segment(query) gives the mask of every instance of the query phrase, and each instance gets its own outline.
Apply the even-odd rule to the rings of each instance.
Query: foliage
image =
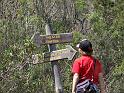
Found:
[[[109,85],[111,88],[110,89],[110,93],[123,93],[124,89],[123,90],[124,86],[124,73],[123,75],[124,69],[124,59],[120,65],[115,67],[114,71],[112,72],[110,78],[109,76],[109,80],[111,80],[111,83],[110,81]],[[114,85],[114,86],[113,87],[113,85]]]
[[[32,55],[38,54],[41,58],[43,52],[48,52],[47,45],[42,45],[41,47],[37,48],[32,41],[32,37],[36,32],[40,32],[43,36],[45,33],[45,24],[49,20],[52,27],[53,33],[57,34],[62,33],[73,33],[73,39],[71,43],[63,44],[56,44],[57,49],[63,49],[66,45],[70,44],[74,48],[79,41],[85,38],[89,39],[93,43],[94,55],[95,56],[100,59],[104,66],[105,71],[109,89],[109,93],[123,93],[124,89],[124,59],[123,60],[124,52],[124,42],[123,44],[124,38],[124,13],[123,9],[124,5],[124,0],[94,0],[91,2],[87,2],[88,0],[75,0],[77,1],[71,0],[1,0],[0,3],[0,61],[1,59],[0,68],[0,93],[54,93],[54,84],[53,77],[52,68],[50,63],[38,64],[31,64],[32,60],[33,62]],[[70,93],[71,89],[72,80],[71,73],[71,66],[73,61],[69,61],[65,59],[65,60],[58,60],[61,75],[61,79],[65,93]],[[92,4],[94,6],[92,12],[89,12],[91,8],[89,8],[88,4]],[[89,26],[89,30],[85,31],[85,26]],[[48,20],[45,23],[45,17]],[[76,57],[80,56],[77,53]],[[84,21],[82,20],[87,19]]]

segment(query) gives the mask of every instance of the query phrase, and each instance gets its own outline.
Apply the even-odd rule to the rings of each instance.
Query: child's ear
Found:
[[[79,47],[79,53],[82,54],[84,53]]]
[[[83,52],[82,51],[79,47],[79,52]]]

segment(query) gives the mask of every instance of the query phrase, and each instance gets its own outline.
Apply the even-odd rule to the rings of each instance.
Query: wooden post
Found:
[[[58,62],[57,61],[53,61],[52,63],[51,61],[52,67],[52,68],[54,76],[55,88],[55,92],[58,93],[63,93],[63,89],[60,81],[60,74],[58,68]],[[52,34],[52,32],[50,24],[47,23],[45,27],[46,31],[46,35],[48,35]],[[50,44],[48,45],[49,51],[50,52],[57,50],[56,49],[55,45],[54,44]]]

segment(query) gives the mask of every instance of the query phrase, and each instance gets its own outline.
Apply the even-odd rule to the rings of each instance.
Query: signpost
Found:
[[[54,74],[55,90],[55,92],[58,93],[63,93],[63,90],[60,79],[60,73],[58,69],[58,62],[56,61],[52,61],[54,62],[51,62],[53,74]],[[46,24],[45,28],[46,30],[46,34],[49,35],[53,33],[50,31],[52,31],[49,24]],[[56,50],[56,46],[52,44],[50,44],[48,45],[49,51],[50,52],[55,51]]]
[[[45,28],[46,30],[46,35],[40,35],[39,33],[35,34],[33,40],[34,38],[34,41],[37,46],[38,47],[45,44],[48,44],[49,52],[45,53],[43,53],[43,61],[40,62],[51,62],[53,73],[54,74],[55,88],[56,93],[63,93],[63,89],[60,81],[60,77],[59,73],[60,75],[58,68],[58,64],[57,60],[68,58],[68,60],[72,60],[72,59],[74,56],[76,52],[76,50],[74,50],[71,46],[67,46],[67,48],[65,49],[60,50],[56,50],[56,48],[55,44],[62,43],[68,43],[72,41],[72,37],[73,37],[72,33],[55,34],[52,34],[52,31],[49,24],[46,24]],[[38,60],[37,59],[39,58],[35,56],[32,57],[37,61],[35,62],[33,63],[37,64]]]
[[[38,47],[39,46],[46,44],[54,44],[63,43],[67,43],[72,41],[72,37],[73,37],[72,33],[68,33],[56,34],[44,35],[40,35],[40,33],[36,33],[34,36],[34,41]]]
[[[57,51],[48,52],[43,54],[43,62],[47,62],[57,60],[68,58],[68,60],[72,60],[74,56],[77,51],[72,48],[72,47],[68,45],[66,49],[56,50]]]
[[[46,62],[49,62],[57,60],[65,59],[72,60],[77,51],[74,49],[69,45],[65,47],[67,48],[65,49],[63,49],[50,52],[43,53],[43,55],[42,60],[39,61],[37,53],[36,55],[32,55],[33,62],[31,63],[36,64],[38,64]]]

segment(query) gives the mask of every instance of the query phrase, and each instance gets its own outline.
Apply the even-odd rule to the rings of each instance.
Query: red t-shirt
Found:
[[[99,77],[98,79],[99,73],[103,72],[102,71],[102,64],[98,61],[100,60],[96,60],[95,63],[95,71],[94,68],[94,57],[86,55],[84,55],[81,57],[76,59],[73,64],[72,69],[72,73],[75,74],[73,73],[78,73],[79,75],[79,81],[81,82],[86,79],[88,79],[92,80],[92,76],[94,76],[93,81],[96,85],[97,84],[99,83]]]

